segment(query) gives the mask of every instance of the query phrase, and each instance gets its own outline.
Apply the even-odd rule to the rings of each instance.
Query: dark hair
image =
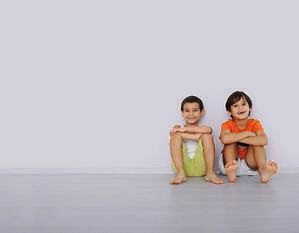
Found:
[[[185,110],[184,109],[184,105],[187,103],[193,103],[195,102],[199,104],[200,111],[202,111],[204,108],[202,100],[196,96],[189,96],[187,97],[182,101],[181,106],[181,111]]]
[[[251,110],[252,106],[252,102],[250,98],[245,92],[241,91],[236,91],[232,93],[228,98],[225,105],[227,111],[231,111],[231,106],[238,102],[241,98],[245,99],[247,102]]]

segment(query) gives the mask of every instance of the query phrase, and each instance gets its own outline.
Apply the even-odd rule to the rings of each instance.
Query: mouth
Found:
[[[246,111],[242,111],[237,113],[239,114],[237,115],[241,115],[246,113]]]

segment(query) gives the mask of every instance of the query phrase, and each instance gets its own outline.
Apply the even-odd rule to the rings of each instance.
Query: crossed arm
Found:
[[[182,137],[184,139],[199,140],[202,134],[211,134],[212,132],[212,128],[208,126],[202,125],[200,125],[192,127],[181,127],[180,125],[176,125],[172,127],[170,131],[170,136],[175,135],[173,134],[179,133]]]
[[[254,146],[265,146],[268,142],[266,134],[262,130],[255,133],[248,131],[241,132],[237,133],[233,133],[228,130],[224,130],[221,132],[220,139],[223,144],[230,144],[238,142],[245,143]]]

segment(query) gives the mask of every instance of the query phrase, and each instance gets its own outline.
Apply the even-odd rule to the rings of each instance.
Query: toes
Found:
[[[232,164],[233,166],[233,161],[228,162],[225,166],[225,168],[227,168],[231,166]]]
[[[178,184],[182,183],[182,179],[177,178],[176,180],[176,184]]]
[[[174,184],[179,184],[180,182],[176,179],[174,182]]]
[[[276,169],[277,170],[278,169],[278,165],[276,161],[272,160],[271,159],[268,163],[269,166]]]
[[[275,163],[274,162],[273,160],[269,160],[268,164],[271,166]]]
[[[170,184],[177,184],[177,179],[173,178],[175,179],[170,180]]]
[[[168,182],[171,184],[175,184],[174,185],[183,183],[184,182],[188,180],[184,177],[177,177],[172,179]]]
[[[274,166],[276,167],[277,170],[279,167],[277,163],[276,162]]]
[[[218,179],[213,182],[216,184],[223,184],[225,182],[222,180]]]
[[[205,176],[205,181],[210,182],[214,184],[222,184],[225,182],[223,180],[217,177],[209,176]]]
[[[271,166],[273,166],[278,167],[278,166],[277,162],[273,160],[269,160],[268,164]]]
[[[225,168],[227,168],[233,165],[237,165],[237,162],[238,161],[234,160],[229,162],[225,165]]]
[[[179,184],[179,182],[178,178],[174,178],[170,180],[169,183],[172,184]]]
[[[215,177],[213,180],[214,183],[220,184],[224,183],[224,181],[218,177]]]

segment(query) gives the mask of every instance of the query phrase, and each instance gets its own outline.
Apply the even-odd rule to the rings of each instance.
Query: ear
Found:
[[[203,117],[205,113],[205,112],[204,108],[202,111],[201,109],[200,116]]]
[[[232,115],[231,111],[227,111],[227,114],[231,116]]]

